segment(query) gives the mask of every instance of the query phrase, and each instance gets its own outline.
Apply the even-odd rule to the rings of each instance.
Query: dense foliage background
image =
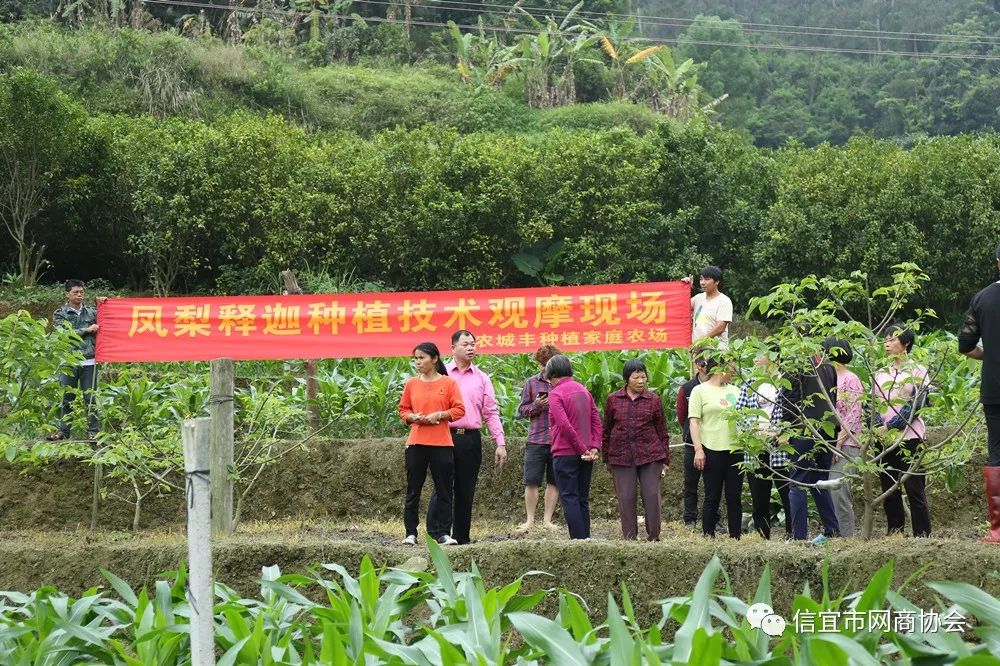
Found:
[[[849,26],[882,30],[975,35],[970,43],[913,35],[907,48],[920,53],[998,55],[992,39],[1000,13],[989,3],[845,2],[653,2],[633,7],[589,1],[568,18],[567,5],[547,4],[548,24],[534,4],[517,21],[499,5],[445,4],[432,9],[406,5],[410,24],[375,3],[309,3],[233,12],[127,2],[48,5],[2,0],[0,32],[0,127],[0,175],[12,185],[0,195],[8,203],[27,190],[32,206],[8,207],[0,252],[10,282],[50,282],[75,275],[160,294],[183,292],[274,292],[279,269],[324,271],[387,289],[521,286],[561,280],[569,283],[671,279],[713,262],[726,269],[726,289],[742,303],[773,285],[812,272],[837,276],[861,268],[881,283],[898,261],[915,261],[934,278],[916,306],[931,306],[950,319],[962,312],[970,294],[991,278],[1000,200],[1000,139],[993,133],[960,133],[997,127],[995,61],[858,55],[727,47],[695,42],[812,43],[863,50],[871,46],[868,33],[773,32],[768,26]],[[650,51],[641,36],[677,38],[677,48]],[[477,19],[485,26],[522,26],[514,33],[476,31]],[[897,50],[894,33],[879,32],[882,50]]]

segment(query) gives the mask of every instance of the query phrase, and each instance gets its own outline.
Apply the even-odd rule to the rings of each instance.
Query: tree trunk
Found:
[[[90,530],[92,531],[96,530],[98,520],[98,516],[100,508],[100,493],[103,482],[103,465],[99,463],[94,466],[94,473]]]
[[[872,537],[874,525],[874,491],[873,487],[874,483],[874,474],[866,471],[863,475],[864,503],[864,513],[862,531],[862,538],[869,541]]]
[[[135,495],[134,513],[133,516],[132,529],[133,533],[137,533],[139,531],[139,527],[141,511],[141,505],[143,496],[139,489],[137,482],[133,478],[132,482]]]

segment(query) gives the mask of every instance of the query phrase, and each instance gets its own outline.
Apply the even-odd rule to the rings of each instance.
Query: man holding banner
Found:
[[[482,448],[481,431],[484,421],[496,445],[495,462],[500,467],[506,462],[507,455],[505,438],[493,386],[489,376],[473,364],[476,348],[476,336],[468,330],[460,330],[451,335],[453,358],[446,366],[449,376],[459,384],[466,412],[462,418],[450,424],[455,456],[454,479],[454,522],[451,536],[461,545],[471,543],[470,532],[475,491],[482,460]],[[438,500],[436,492],[431,496],[430,507],[435,507]]]
[[[87,420],[87,439],[96,437],[99,427],[96,411],[93,404],[96,385],[96,364],[95,360],[96,340],[99,328],[97,321],[97,309],[84,305],[85,287],[84,281],[77,279],[69,279],[65,286],[66,303],[53,313],[53,327],[68,327],[81,339],[75,346],[85,360],[79,365],[68,369],[59,377],[64,391],[61,407],[61,415],[57,431],[47,436],[47,440],[54,441],[68,439],[71,431],[69,417],[76,392],[82,394]],[[106,299],[98,298],[99,303]]]

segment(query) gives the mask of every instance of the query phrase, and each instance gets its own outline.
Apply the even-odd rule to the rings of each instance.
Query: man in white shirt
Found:
[[[728,327],[733,317],[733,306],[729,297],[718,290],[723,276],[721,269],[715,266],[707,266],[700,271],[700,287],[702,292],[691,298],[692,318],[692,345],[700,340],[710,338],[719,338],[719,346],[725,349],[728,345]]]

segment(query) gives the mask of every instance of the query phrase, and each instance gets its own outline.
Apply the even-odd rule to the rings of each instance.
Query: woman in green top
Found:
[[[720,366],[714,358],[707,361],[708,380],[695,387],[689,399],[689,415],[691,426],[691,436],[695,451],[694,464],[696,469],[702,470],[705,493],[702,520],[703,534],[713,538],[719,518],[719,504],[725,489],[729,533],[732,538],[739,539],[741,535],[742,519],[742,475],[739,465],[742,461],[743,453],[737,450],[735,420],[731,418],[731,412],[735,407],[739,391],[730,381],[733,373],[731,368]]]

